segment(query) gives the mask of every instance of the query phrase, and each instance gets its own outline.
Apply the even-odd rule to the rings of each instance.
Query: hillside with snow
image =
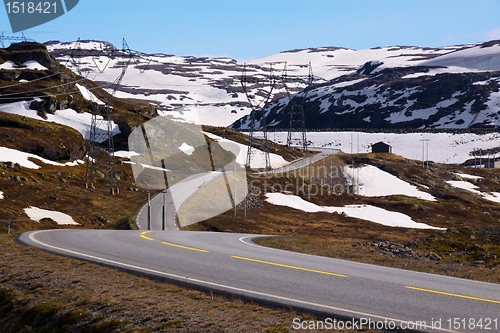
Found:
[[[307,128],[379,128],[383,127],[414,128],[487,127],[496,125],[498,108],[498,78],[500,46],[494,42],[489,43],[432,48],[401,46],[356,50],[334,47],[327,47],[287,51],[242,63],[227,57],[185,57],[162,54],[135,54],[130,62],[115,46],[105,42],[79,41],[70,43],[48,42],[47,47],[63,64],[104,86],[110,85],[120,74],[124,65],[128,63],[128,69],[117,92],[118,97],[142,100],[154,104],[161,115],[177,120],[217,126],[230,126],[237,129],[249,129],[249,113],[255,108],[259,109],[268,101],[275,101],[266,108],[267,125],[276,128],[289,128],[287,106],[294,95],[307,87],[310,63],[314,80],[305,105]],[[257,121],[257,129],[261,124]]]
[[[496,128],[500,126],[500,41],[493,41],[488,43],[441,49],[441,54],[435,50],[417,53],[415,48],[396,48],[400,54],[389,56],[390,50],[382,49],[378,51],[388,56],[385,60],[373,49],[371,53],[359,51],[363,55],[370,54],[372,59],[351,54],[353,58],[367,60],[363,65],[360,61],[356,70],[352,67],[341,76],[324,83],[313,86],[307,93],[305,100],[300,102],[304,110],[305,127],[317,129],[357,128],[394,129],[437,129]],[[265,123],[267,127],[283,129],[290,128],[291,104],[289,98],[282,98],[271,103],[262,111],[254,114],[255,127],[260,129]],[[251,127],[251,116],[247,116],[230,125],[232,128],[246,130]]]
[[[223,57],[185,57],[163,54],[136,54],[132,57],[110,43],[95,41],[80,41],[71,43],[49,42],[47,48],[63,65],[109,89],[112,83],[127,69],[115,95],[120,98],[144,101],[154,106],[160,115],[176,120],[210,125],[227,126],[246,131],[250,124],[249,112],[257,105],[263,106],[267,97],[271,102],[265,111],[267,127],[288,129],[290,123],[288,90],[292,96],[305,88],[310,64],[315,79],[313,88],[308,92],[305,104],[306,127],[314,129],[345,128],[426,128],[444,129],[497,126],[500,107],[499,71],[500,67],[500,46],[498,42],[436,48],[425,48],[400,46],[358,50],[330,47],[286,51],[278,54],[249,61],[245,64]],[[498,136],[494,133],[486,135],[464,134],[418,134],[362,133],[358,143],[352,144],[352,133],[344,132],[308,133],[310,146],[339,149],[346,152],[369,152],[372,143],[383,141],[393,146],[394,153],[413,159],[422,159],[420,139],[431,139],[428,157],[431,161],[449,163],[462,163],[470,158],[471,152],[478,149],[492,149],[498,147]],[[90,114],[81,103],[94,102],[98,105],[104,104],[96,95],[96,87],[90,90],[77,81],[70,92],[73,99],[53,100],[51,95],[41,96],[35,91],[32,100],[13,101],[9,93],[1,102],[0,110],[40,120],[55,122],[75,128],[88,141],[90,126]],[[54,63],[44,53],[31,57],[37,60],[6,58],[0,65],[0,76],[12,82],[9,89],[26,89],[42,78],[47,69],[54,72]],[[126,138],[132,128],[115,123],[113,132]],[[269,137],[280,143],[286,143],[286,133],[277,133]],[[256,116],[256,128],[263,126]]]
[[[439,163],[454,164],[461,164],[472,158],[475,151],[479,161],[480,156],[483,160],[499,155],[488,152],[497,151],[500,145],[500,134],[496,132],[479,134],[475,133],[461,133],[443,132],[439,133],[425,132],[409,132],[405,133],[399,132],[391,133],[385,132],[341,131],[328,132],[316,131],[307,133],[308,146],[312,149],[337,149],[349,154],[370,153],[373,145],[378,142],[384,142],[392,147],[392,152],[409,159],[421,161],[425,160]],[[288,132],[278,131],[267,134],[270,140],[280,144],[286,144]],[[292,145],[301,146],[301,138],[296,134],[292,139]],[[255,132],[255,137],[263,138],[262,132]]]

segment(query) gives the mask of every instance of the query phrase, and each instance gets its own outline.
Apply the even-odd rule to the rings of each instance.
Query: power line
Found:
[[[264,99],[263,99],[257,104],[255,106],[248,92],[247,83],[256,81],[248,78],[245,63],[242,74],[240,79],[241,85],[247,99],[251,106],[250,119],[250,127],[248,143],[246,163],[245,165],[247,168],[251,168],[251,164],[253,157],[255,124],[257,113],[260,113],[260,120],[259,122],[260,128],[263,132],[263,136],[262,150],[264,153],[265,165],[265,169],[268,170],[272,169],[270,162],[269,151],[265,110],[273,92],[276,82],[273,68],[271,63],[269,70],[269,80],[266,80],[268,84],[268,88]]]
[[[116,167],[114,157],[113,122],[111,118],[111,103],[120,84],[134,56],[124,38],[121,52],[115,49],[111,49],[111,55],[106,55],[110,59],[117,57],[121,57],[127,59],[121,70],[117,78],[106,88],[90,86],[90,81],[86,79],[82,80],[83,86],[88,92],[95,91],[98,96],[91,94],[87,97],[91,100],[92,121],[91,119],[90,137],[88,151],[88,160],[85,178],[85,184],[86,188],[93,188],[97,166],[96,156],[98,149],[98,143],[107,142],[107,147],[106,152],[108,156],[107,169],[109,176],[109,181],[110,193],[114,194],[119,192],[117,181]],[[75,44],[75,48],[71,50],[68,58],[67,63],[71,61],[79,76],[83,78],[85,77],[82,70],[82,64],[78,61],[77,56],[83,53],[88,57],[88,52],[80,47],[80,38]],[[104,118],[100,114],[100,108],[99,104],[103,105]],[[99,133],[98,129],[104,127],[106,129],[105,133]],[[107,96],[103,95],[103,90],[109,95]],[[101,54],[105,50],[100,50]]]
[[[287,104],[290,110],[289,128],[287,136],[287,146],[291,147],[293,134],[298,129],[301,134],[302,147],[304,151],[307,151],[308,146],[307,139],[307,132],[305,122],[305,105],[309,91],[311,90],[315,78],[313,74],[311,63],[309,62],[308,68],[309,72],[306,83],[307,84],[306,88],[294,96],[292,96],[288,87],[287,82],[289,78],[287,71],[287,63],[285,63],[282,79],[283,84],[285,87],[289,102]],[[299,77],[295,77],[296,80]]]
[[[10,42],[8,43],[17,42],[36,42],[35,40],[28,38],[22,32],[22,36],[21,37],[13,36],[5,36],[3,31],[0,35],[0,43],[3,49],[4,47],[5,49],[5,43],[3,42]]]
[[[32,80],[23,82],[19,82],[15,84],[4,86],[0,86],[0,89],[4,89],[19,86],[24,85],[28,83],[31,83],[46,79],[60,74],[59,72],[57,73],[55,73],[37,78]]]

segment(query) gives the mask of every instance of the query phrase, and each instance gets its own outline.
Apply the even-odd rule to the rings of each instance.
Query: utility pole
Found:
[[[237,206],[236,202],[237,198],[237,192],[236,188],[237,184],[236,179],[236,170],[237,172],[236,165],[236,161],[234,164],[234,172],[233,176],[234,180],[234,199],[234,216],[237,216]]]
[[[248,147],[245,168],[251,168],[251,163],[253,156],[253,146],[256,118],[256,116],[260,115],[259,124],[260,130],[263,130],[263,139],[262,150],[264,151],[265,167],[265,171],[271,170],[268,141],[268,137],[265,113],[266,108],[271,98],[276,82],[272,65],[270,67],[270,71],[269,78],[265,79],[270,84],[265,98],[260,102],[256,106],[249,94],[247,85],[250,83],[256,83],[257,80],[247,78],[246,65],[245,63],[240,81],[240,82],[249,103],[250,103],[252,110],[250,114],[250,123]]]
[[[248,191],[247,186],[247,181],[244,181],[244,192],[246,196],[245,196],[244,213],[244,217],[247,218],[247,211],[248,195],[249,195],[247,191]],[[245,179],[246,177],[246,170],[245,172]]]
[[[306,86],[304,90],[296,95],[292,96],[287,84],[288,74],[287,64],[286,62],[283,70],[282,81],[288,96],[290,109],[289,128],[287,138],[287,145],[289,148],[292,144],[293,131],[301,131],[301,139],[303,151],[307,151],[308,147],[307,136],[307,131],[305,123],[305,104],[307,100],[307,96],[312,87],[315,78],[313,74],[311,63],[308,64],[309,72],[305,82]]]
[[[111,113],[112,109],[111,104],[133,58],[133,55],[124,38],[121,52],[113,49],[109,57],[114,57],[118,56],[126,59],[120,73],[117,78],[104,94],[102,90],[96,89],[84,75],[80,58],[88,56],[88,50],[82,50],[80,46],[80,39],[77,39],[76,46],[70,56],[72,63],[81,79],[84,88],[96,95],[91,95],[91,103],[90,110],[92,114],[90,128],[90,134],[88,152],[88,160],[85,178],[85,188],[94,188],[95,174],[97,170],[96,159],[97,152],[102,149],[107,155],[108,159],[106,168],[109,175],[109,190],[112,195],[119,193],[118,182],[114,157],[114,142],[113,138],[114,132],[114,124],[111,118]],[[106,143],[106,150],[99,145]],[[101,56],[98,52],[96,55]]]
[[[422,165],[424,169],[427,166],[428,169],[428,155],[429,143],[430,139],[422,139],[420,140],[422,143]]]

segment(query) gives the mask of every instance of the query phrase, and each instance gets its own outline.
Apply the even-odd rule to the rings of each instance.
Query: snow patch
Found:
[[[9,60],[1,64],[0,65],[0,69],[6,70],[21,69],[40,70],[40,71],[45,70],[47,70],[47,68],[38,62],[34,60],[28,61],[24,63],[24,66],[18,66],[13,62]]]
[[[196,149],[192,146],[191,146],[184,142],[178,149],[180,150],[187,155],[191,156],[195,150]]]
[[[323,212],[344,214],[350,217],[357,218],[384,225],[392,227],[398,227],[422,229],[443,229],[416,222],[412,220],[409,216],[401,213],[390,211],[377,207],[369,205],[348,205],[343,207],[319,206],[294,195],[288,195],[280,193],[267,193],[266,196],[269,203],[296,209],[311,213],[316,212]]]
[[[81,133],[83,138],[90,141],[90,128],[93,115],[87,112],[79,113],[72,109],[58,110],[53,114],[47,114],[47,120],[38,115],[36,110],[31,110],[29,107],[32,101],[23,101],[12,103],[0,105],[0,112],[15,114],[42,121],[48,121],[71,127]],[[107,124],[102,116],[97,116],[97,123],[96,130],[97,142],[100,143],[104,142],[107,138]],[[113,135],[120,133],[119,126],[112,121]]]
[[[89,101],[94,102],[99,105],[105,105],[105,103],[103,102],[98,98],[90,91],[85,87],[76,83],[76,85],[83,97],[85,99]]]
[[[137,156],[141,155],[133,151],[118,151],[114,152],[114,154],[115,157],[125,158],[129,158],[135,156]]]
[[[487,200],[498,203],[500,203],[500,193],[498,192],[493,192],[489,193],[481,192],[477,190],[479,187],[469,182],[465,181],[447,181],[447,183],[456,188],[459,188],[470,192],[480,196]]]
[[[0,147],[0,162],[11,162],[16,163],[23,167],[31,169],[38,169],[41,167],[28,159],[31,159],[29,158],[38,160],[46,164],[57,166],[75,166],[79,164],[83,164],[85,162],[78,160],[72,162],[68,162],[64,164],[59,163],[49,160],[43,158],[33,154],[22,152],[17,150],[4,147]]]
[[[452,52],[420,63],[420,65],[431,66],[442,66],[462,68],[464,72],[470,72],[471,70],[482,71],[496,71],[500,70],[500,60],[499,56],[500,52],[500,45],[495,45],[488,47],[476,46]]]
[[[42,65],[38,62],[34,60],[32,60],[24,63],[24,65],[28,68],[26,69],[39,70],[47,70],[47,68],[46,67]]]
[[[472,175],[460,173],[456,173],[454,174],[462,178],[469,179],[478,180],[476,179],[481,179],[484,177]]]
[[[4,195],[2,191],[0,191],[0,200],[3,199],[4,199]]]
[[[7,70],[13,69],[17,69],[18,68],[15,63],[9,60],[1,64],[0,65],[0,69]]]
[[[346,178],[359,184],[359,195],[370,197],[374,197],[394,195],[404,195],[430,201],[436,201],[435,197],[425,192],[421,191],[416,187],[372,165],[367,165],[359,168],[353,168],[350,166],[345,166],[344,171]]]
[[[53,220],[60,225],[79,225],[79,223],[76,223],[71,216],[60,212],[41,209],[33,206],[23,210],[28,216],[32,220],[39,222],[44,218],[49,218]]]

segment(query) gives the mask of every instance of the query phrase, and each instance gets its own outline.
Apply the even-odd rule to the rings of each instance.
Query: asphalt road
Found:
[[[295,161],[283,167],[278,168],[268,171],[258,172],[264,174],[269,174],[269,173],[273,174],[289,172],[303,168],[307,166],[323,159],[331,155],[337,154],[340,151],[336,149],[332,149],[318,148],[310,147],[311,150],[318,151],[322,152],[306,158],[302,158]]]
[[[353,317],[363,319],[367,325],[373,320],[371,324],[400,325],[429,331],[440,322],[442,329],[453,331],[474,331],[468,329],[473,320],[478,332],[500,331],[500,285],[415,272],[289,252],[257,246],[251,240],[255,235],[203,232],[163,231],[113,231],[91,230],[48,230],[24,233],[18,238],[21,242],[54,252],[159,277],[189,285],[297,308],[320,312],[334,317],[347,318]],[[495,330],[485,330],[485,323]],[[483,327],[478,326],[480,319]]]
[[[251,240],[259,235],[178,231],[175,215],[175,205],[168,190],[165,195],[166,231],[162,231],[163,193],[151,200],[151,231],[148,231],[147,204],[137,216],[136,222],[142,231],[66,230],[35,231],[22,234],[17,238],[20,242],[53,252],[162,278],[193,287],[211,290],[287,307],[319,312],[331,318],[342,318],[344,324],[349,324],[348,318],[358,318],[361,328],[376,328],[389,329],[396,325],[420,331],[431,331],[435,330],[491,332],[500,331],[500,285],[415,272],[272,249],[255,245]],[[177,207],[207,180],[207,175],[176,184],[176,203]],[[310,327],[307,322],[296,322],[294,327]]]

